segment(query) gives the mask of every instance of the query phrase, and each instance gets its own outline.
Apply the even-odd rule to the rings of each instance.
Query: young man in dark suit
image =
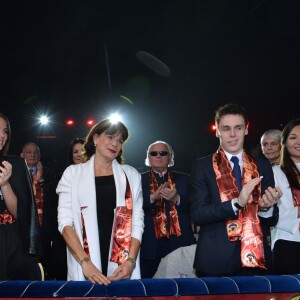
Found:
[[[245,137],[248,133],[248,120],[245,108],[237,104],[229,103],[219,108],[215,113],[216,135],[221,145],[214,154],[196,160],[192,169],[188,191],[192,220],[195,224],[200,226],[200,230],[195,257],[194,266],[197,276],[221,276],[265,274],[268,267],[265,262],[265,253],[264,246],[268,244],[263,234],[265,226],[272,226],[276,224],[277,218],[273,216],[273,205],[277,203],[282,193],[280,189],[274,186],[274,180],[271,166],[267,160],[260,158],[255,160],[243,149]]]

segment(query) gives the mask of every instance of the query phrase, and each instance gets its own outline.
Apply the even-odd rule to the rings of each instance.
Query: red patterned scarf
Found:
[[[293,198],[294,207],[299,206],[300,206],[300,190],[295,188],[291,187],[291,190]],[[300,177],[296,169],[295,171],[296,175],[299,182],[300,182]]]
[[[84,206],[80,208],[81,210],[81,216],[83,237],[83,246],[84,250],[88,256],[89,258],[90,256],[89,247],[85,228],[85,223],[82,211],[86,208],[88,207],[86,206]]]
[[[33,179],[33,183],[32,185],[35,199],[36,203],[37,210],[38,216],[39,224],[42,225],[43,211],[43,206],[44,202],[43,197],[44,196],[43,192],[43,188],[39,182],[37,180]]]
[[[7,224],[11,224],[15,222],[15,220],[11,213],[6,209],[2,212],[4,213],[0,213],[0,225]]]
[[[11,213],[6,209],[1,213],[0,214],[0,225],[7,224],[11,224],[15,222],[15,220]],[[0,201],[4,201],[3,194],[2,196],[1,187],[0,189]]]
[[[110,261],[115,262],[119,265],[126,261],[128,257],[130,248],[131,237],[132,223],[132,210],[133,206],[132,195],[128,179],[124,172],[126,179],[126,183],[125,200],[126,206],[120,206],[116,208],[116,212],[114,220],[112,237],[113,236],[111,255]],[[83,237],[83,246],[86,253],[90,258],[90,254],[89,247],[85,227],[84,216],[83,218],[82,210],[86,208],[86,206],[81,208],[81,214]]]
[[[258,202],[261,196],[261,184],[258,184],[253,191],[251,197],[243,211],[239,211],[239,215],[237,220],[227,220],[226,225],[229,241],[236,241],[241,238],[241,259],[243,267],[258,267],[266,270],[265,264],[262,232],[260,222],[258,216]],[[219,148],[217,152],[213,154],[213,166],[216,176],[217,183],[219,188],[221,201],[230,201],[239,196],[239,192],[235,180],[231,166],[222,148]],[[259,177],[258,169],[253,159],[244,151],[243,154],[243,185],[250,181],[252,178]]]
[[[157,200],[155,200],[155,207],[152,211],[153,218],[154,222],[155,235],[157,239],[164,237],[169,238],[172,234],[177,236],[181,236],[181,231],[178,216],[177,210],[174,203],[169,200],[170,208],[170,228],[168,228],[167,221],[167,217],[166,215],[164,199],[161,197]],[[152,168],[149,173],[150,190],[150,194],[152,194],[157,190],[159,186]],[[169,168],[167,172],[168,174],[168,181],[171,189],[174,185],[174,181],[173,174]]]
[[[125,200],[126,206],[120,206],[116,208],[116,213],[114,221],[113,232],[113,239],[111,255],[110,261],[115,262],[119,265],[126,261],[129,255],[130,245],[131,241],[132,219],[132,212],[133,206],[132,195],[130,187],[127,177],[125,173],[126,179],[126,185]]]

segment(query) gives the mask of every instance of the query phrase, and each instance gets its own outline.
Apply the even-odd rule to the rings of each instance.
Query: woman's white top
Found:
[[[58,215],[58,228],[61,233],[66,225],[73,227],[83,246],[81,211],[83,214],[91,259],[94,265],[101,271],[101,258],[99,236],[98,231],[97,212],[94,161],[94,154],[88,162],[81,164],[69,166],[64,172],[58,184],[56,191],[59,196]],[[116,189],[116,206],[125,206],[126,176],[127,176],[131,190],[133,206],[132,217],[132,229],[131,236],[141,241],[144,228],[144,220],[143,203],[141,183],[141,176],[135,168],[127,165],[121,165],[114,159],[112,166]],[[86,280],[82,271],[82,268],[67,248],[68,280]],[[133,272],[131,278],[136,279],[140,278],[140,273],[139,254],[136,261],[136,267]],[[110,276],[117,267],[117,263],[111,262],[108,258],[108,266],[107,275]],[[111,242],[109,254],[111,253]]]
[[[271,229],[272,245],[272,250],[275,243],[278,239],[300,242],[300,232],[299,230],[300,218],[298,218],[298,206],[295,207],[293,203],[293,199],[291,190],[289,186],[289,183],[285,174],[281,169],[280,166],[276,165],[273,168],[275,182],[275,186],[278,186],[281,190],[283,194],[278,202],[279,212],[279,219],[277,225]],[[297,163],[296,165],[299,171],[300,169],[300,163]]]

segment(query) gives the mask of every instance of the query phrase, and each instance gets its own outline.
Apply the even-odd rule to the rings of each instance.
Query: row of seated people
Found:
[[[73,144],[71,152],[77,157],[65,171],[57,184],[54,174],[48,173],[40,161],[40,153],[36,144],[30,142],[24,146],[21,156],[26,160],[38,212],[38,221],[42,234],[42,255],[31,253],[23,244],[23,254],[30,253],[29,259],[37,255],[47,271],[46,279],[89,280],[94,283],[108,284],[112,281],[128,278],[144,278],[159,277],[157,270],[162,268],[162,259],[177,249],[189,248],[193,254],[193,263],[189,264],[197,276],[215,276],[248,275],[275,273],[299,273],[299,260],[296,254],[300,243],[299,231],[299,154],[295,149],[300,137],[300,123],[298,119],[289,122],[280,136],[282,141],[281,158],[279,165],[272,167],[268,160],[262,157],[254,159],[244,150],[244,139],[248,132],[248,119],[245,109],[240,105],[229,103],[216,110],[216,135],[221,144],[214,154],[195,161],[190,175],[173,171],[174,155],[171,145],[163,141],[156,141],[148,147],[145,163],[150,170],[140,175],[133,167],[123,164],[123,143],[128,139],[128,130],[122,122],[114,123],[107,119],[101,121],[91,129],[85,140]],[[11,202],[17,204],[19,199],[11,185],[8,196],[3,192],[11,182],[14,168],[4,162],[1,168],[0,181],[4,211],[13,222],[1,223],[1,230],[6,225],[19,224],[19,216],[10,210]],[[1,126],[4,130],[4,146],[9,144],[10,130],[8,119],[0,115]],[[262,150],[265,155],[275,145],[265,141],[269,135],[265,133],[262,138]],[[15,270],[0,275],[4,279],[15,279]],[[200,227],[197,242],[194,236],[192,224]],[[7,154],[7,149],[3,146],[1,155]],[[51,200],[47,200],[47,195],[51,195]]]

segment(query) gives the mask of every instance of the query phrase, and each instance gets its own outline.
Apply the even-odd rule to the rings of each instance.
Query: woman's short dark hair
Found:
[[[11,135],[11,130],[10,123],[8,119],[4,114],[0,113],[0,118],[4,119],[6,121],[7,125],[6,124],[8,131],[7,136],[7,140],[4,146],[3,147],[0,151],[0,155],[6,155],[8,152],[10,143]]]
[[[124,142],[126,141],[129,135],[128,130],[125,125],[121,122],[112,123],[110,119],[104,119],[93,126],[93,127],[88,134],[86,138],[86,142],[84,146],[83,155],[86,160],[89,160],[94,153],[95,155],[95,147],[93,139],[93,136],[96,134],[100,135],[103,133],[105,133],[109,135],[114,135],[120,133]],[[122,154],[123,156],[123,147],[122,147],[116,159],[119,163],[123,163],[124,161]]]
[[[83,138],[76,138],[71,141],[68,155],[68,164],[70,165],[74,164],[73,157],[73,148],[76,144],[80,144],[84,145],[85,141]]]

